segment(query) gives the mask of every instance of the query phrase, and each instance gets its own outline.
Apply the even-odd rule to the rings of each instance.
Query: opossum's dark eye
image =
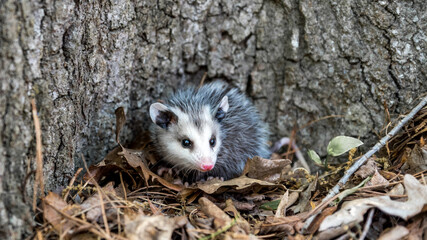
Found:
[[[190,148],[192,146],[192,142],[188,139],[183,139],[182,142],[181,141],[183,147],[186,148]]]
[[[215,136],[212,136],[212,137],[209,142],[211,147],[214,147],[216,144],[216,140]]]

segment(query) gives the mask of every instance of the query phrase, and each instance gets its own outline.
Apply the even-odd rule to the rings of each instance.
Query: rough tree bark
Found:
[[[366,0],[330,1],[288,0],[283,1],[263,0],[231,1],[227,0],[131,1],[124,0],[96,1],[67,0],[63,1],[21,1],[5,0],[0,3],[0,204],[0,238],[19,238],[30,235],[33,224],[30,208],[35,154],[35,136],[31,115],[30,98],[36,99],[43,131],[44,161],[44,173],[47,191],[66,185],[76,166],[82,166],[80,154],[90,163],[98,161],[113,147],[114,109],[123,105],[127,110],[128,122],[122,138],[128,141],[148,126],[147,107],[153,101],[188,83],[198,84],[205,71],[209,79],[223,78],[239,87],[253,98],[272,130],[272,140],[288,135],[295,124],[301,125],[329,114],[343,117],[320,121],[300,131],[298,135],[299,144],[322,152],[331,137],[342,134],[370,139],[383,127],[386,120],[384,108],[385,103],[393,118],[408,110],[426,90],[427,52],[427,10],[424,0],[404,1],[374,1]]]

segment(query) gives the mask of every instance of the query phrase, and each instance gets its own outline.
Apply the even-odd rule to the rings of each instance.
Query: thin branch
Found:
[[[35,99],[31,99],[32,110],[32,114],[34,122],[36,137],[36,175],[34,183],[33,196],[33,208],[34,212],[36,210],[37,196],[37,185],[40,185],[41,197],[45,196],[44,195],[44,189],[43,168],[42,143],[42,140],[40,122],[37,113],[36,102],[35,104]]]
[[[119,173],[119,174],[121,182],[122,188],[123,188],[124,196],[125,201],[127,201],[127,195],[126,190],[123,179],[121,170]]]
[[[363,231],[359,239],[360,240],[364,240],[369,230],[370,226],[372,222],[373,215],[375,210],[375,208],[373,208],[369,211],[368,215],[366,223],[365,223]]]
[[[205,81],[207,76],[207,72],[206,71],[203,75],[199,85],[198,88],[202,87]]]
[[[83,154],[81,155],[84,165],[84,166],[91,179],[93,179],[93,182],[97,189],[100,199],[101,211],[105,229],[107,237],[111,237],[108,223],[105,210],[103,198],[103,193],[109,201],[111,204],[111,200],[108,198],[107,194],[102,191],[102,189],[96,181],[94,180],[92,175],[90,171],[84,158]]]

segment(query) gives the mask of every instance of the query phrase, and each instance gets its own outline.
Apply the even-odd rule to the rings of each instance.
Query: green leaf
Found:
[[[274,200],[270,202],[267,202],[261,205],[260,208],[266,210],[277,210],[279,204],[281,200],[282,199],[277,199],[279,200]]]
[[[342,201],[344,198],[352,194],[358,190],[359,188],[363,187],[366,183],[367,182],[373,177],[370,176],[365,179],[358,185],[350,189],[345,190],[339,194],[337,199],[334,200],[335,205]]]
[[[308,150],[308,155],[312,161],[314,161],[316,164],[321,165],[322,165],[321,159],[320,158],[318,154],[313,150]]]
[[[338,136],[334,138],[329,142],[327,149],[328,154],[335,157],[343,154],[350,150],[363,144],[364,143],[357,139],[352,137],[342,136]]]

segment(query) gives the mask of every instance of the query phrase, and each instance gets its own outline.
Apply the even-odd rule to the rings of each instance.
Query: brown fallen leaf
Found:
[[[288,205],[289,197],[289,191],[288,189],[282,197],[276,211],[275,217],[285,217],[286,215],[286,206]]]
[[[388,180],[395,179],[397,174],[395,173],[383,170],[379,170],[379,172],[384,178]]]
[[[249,211],[253,210],[256,206],[256,204],[249,202],[233,200],[233,206],[237,209],[235,210],[244,211]],[[219,203],[218,206],[222,208],[228,206],[227,203],[228,199],[227,199],[226,203]],[[225,209],[224,210],[225,212]]]
[[[350,224],[343,226],[332,228],[328,229],[317,234],[317,239],[320,240],[325,240],[334,239],[339,236],[347,232],[357,224],[353,223],[350,223]]]
[[[374,157],[372,157],[368,159],[368,160],[365,164],[360,167],[358,171],[356,171],[355,176],[357,176],[363,179],[365,179],[368,177],[373,175],[377,169],[378,168],[376,163]]]
[[[240,214],[237,210],[235,206],[235,202],[231,199],[227,199],[226,202],[226,209],[225,207],[223,211],[229,213],[229,212],[233,213],[234,218],[238,219],[237,220],[237,226],[244,230],[245,234],[249,234],[250,232],[250,225]]]
[[[100,205],[100,193],[98,192],[93,195],[84,201],[80,206],[82,210],[87,211],[86,213],[86,217],[89,221],[94,222],[98,222],[100,218],[102,215],[102,209]],[[103,192],[107,194],[116,194],[112,182],[111,182],[106,185],[106,186],[102,187]],[[105,196],[102,197],[105,199],[106,202]]]
[[[232,219],[222,210],[209,200],[205,197],[201,197],[199,200],[200,208],[207,216],[214,218],[214,225],[217,229],[225,227],[231,225],[232,221]],[[231,231],[239,233],[244,233],[245,231],[238,226],[236,225],[235,225],[230,228]]]
[[[416,145],[411,149],[410,150],[406,161],[404,164],[401,169],[407,172],[408,173],[415,173],[427,170],[427,146],[420,147]]]
[[[388,186],[389,185],[389,181],[384,178],[378,171],[376,168],[372,177],[366,184],[366,186],[375,186],[380,185],[381,187],[379,188],[384,188]]]
[[[150,216],[138,215],[136,218],[132,219],[125,217],[125,230],[126,238],[132,240],[154,240],[171,239],[174,230],[183,226],[187,224],[187,220],[184,216],[171,218],[162,215]]]
[[[283,168],[290,167],[291,161],[287,159],[280,159],[276,160],[266,159],[256,156],[253,158],[248,160],[243,171],[242,175],[246,175],[251,178],[271,182],[275,182],[280,179]]]
[[[391,200],[389,196],[383,196],[353,200],[353,201],[346,202],[342,205],[341,209],[334,214],[327,217],[325,219],[320,226],[319,231],[323,231],[327,229],[347,224],[351,222],[359,222],[363,221],[363,216],[367,210],[373,207],[376,207],[387,214],[400,217],[406,220],[411,217],[421,212],[425,204],[427,204],[427,186],[421,184],[414,176],[407,174],[404,177],[404,184],[408,197],[407,201],[403,202]]]
[[[396,185],[386,194],[389,195],[403,195],[405,192],[405,190],[402,184],[400,183]]]
[[[254,235],[250,234],[243,234],[231,232],[226,232],[224,235],[224,240],[256,240],[260,239],[258,238]]]
[[[280,232],[283,234],[295,234],[294,225],[302,220],[302,219],[301,215],[293,215],[295,216],[281,217],[276,217],[272,216],[267,218],[260,226],[259,234],[266,234],[274,232]]]
[[[378,239],[379,240],[398,240],[403,238],[407,235],[409,234],[409,230],[406,227],[398,225],[391,229],[387,229],[386,231],[382,233]]]
[[[283,187],[282,185],[278,185],[273,183],[256,179],[249,178],[245,176],[240,177],[225,181],[222,181],[218,179],[213,179],[203,182],[197,183],[196,190],[197,188],[208,194],[221,193],[228,189],[233,188],[237,191],[241,191],[249,189],[249,188],[257,186],[262,187]]]
[[[122,151],[117,154],[122,155],[123,155],[127,161],[132,167],[141,171],[143,178],[144,178],[147,185],[148,187],[148,181],[151,176],[152,180],[156,180],[161,184],[166,187],[175,191],[179,191],[183,189],[183,187],[169,182],[165,180],[150,170],[145,163],[147,161],[144,161],[143,157],[140,157],[145,153],[138,151],[139,152],[134,152],[130,149],[122,148]]]
[[[424,240],[427,236],[427,216],[426,214],[422,214],[422,215],[417,216],[412,223],[409,224],[405,227],[409,230],[409,234],[407,236],[408,239],[411,240],[419,239],[423,239],[423,234],[424,236]]]
[[[331,207],[329,207],[325,209],[318,215],[316,217],[312,222],[308,228],[307,231],[307,233],[312,234],[316,232],[319,228],[320,225],[326,217],[332,214],[336,211],[337,207],[335,206]]]
[[[126,161],[123,157],[117,154],[121,151],[120,145],[108,153],[106,157],[102,161],[97,164],[93,165],[89,167],[89,171],[83,176],[83,180],[88,181],[93,185],[95,184],[94,181],[101,185],[107,182],[114,181],[119,181],[119,172],[122,172],[122,176],[130,179],[132,183],[132,188],[135,189],[139,185],[140,179],[135,179],[135,171]]]
[[[290,208],[294,213],[304,212],[310,205],[310,199],[312,195],[310,194],[316,189],[317,185],[318,178],[316,176],[316,179],[311,182],[305,191],[300,194],[299,203],[296,205]]]
[[[295,192],[291,192],[288,199],[288,202],[285,207],[288,208],[294,204],[299,198],[300,194],[299,192],[293,191]]]
[[[43,215],[46,220],[50,223],[58,234],[62,234],[66,233],[66,237],[70,236],[73,232],[72,229],[78,226],[75,222],[65,218],[61,212],[70,215],[80,212],[80,207],[76,205],[69,205],[58,195],[52,192],[48,192],[50,193],[43,199]]]

